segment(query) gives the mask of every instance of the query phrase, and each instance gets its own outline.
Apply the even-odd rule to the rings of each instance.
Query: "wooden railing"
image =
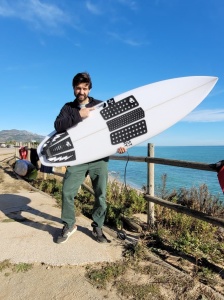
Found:
[[[224,227],[224,220],[220,218],[213,217],[207,214],[194,210],[188,208],[184,206],[177,204],[171,202],[154,196],[154,164],[170,165],[171,166],[201,170],[205,171],[216,172],[216,170],[210,164],[178,160],[159,158],[154,157],[154,144],[148,144],[148,157],[125,156],[121,156],[115,155],[110,157],[110,159],[117,160],[121,160],[139,162],[146,162],[148,166],[147,169],[148,170],[147,175],[147,183],[146,192],[144,196],[148,204],[147,213],[147,222],[149,225],[153,225],[155,221],[154,212],[154,204],[158,204],[160,205],[176,211],[177,212],[185,214],[193,217],[207,222],[217,226]]]
[[[171,202],[154,196],[154,164],[168,165],[171,166],[186,168],[194,169],[212,172],[217,172],[210,164],[178,160],[159,158],[154,157],[154,144],[148,144],[148,156],[144,157],[140,156],[114,155],[110,156],[110,160],[118,160],[139,162],[143,162],[147,163],[147,184],[146,191],[144,194],[145,199],[147,202],[147,221],[148,225],[154,225],[155,220],[154,213],[154,204],[157,204],[175,211],[179,213],[185,214],[193,217],[207,222],[220,227],[224,227],[224,219],[219,218],[211,216],[207,214],[194,210],[188,208],[184,206],[177,204]],[[90,192],[94,195],[94,191],[84,183],[81,185]],[[54,174],[59,176],[63,176],[63,173],[58,172],[54,172]],[[28,148],[32,147],[32,144],[27,144]]]

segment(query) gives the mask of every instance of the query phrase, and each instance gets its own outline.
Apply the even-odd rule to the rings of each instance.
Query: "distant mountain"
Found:
[[[25,130],[19,130],[13,129],[11,130],[1,130],[0,133],[0,142],[7,142],[11,141],[22,142],[29,142],[33,141],[40,142],[43,140],[44,136],[39,135],[34,133],[29,132]]]

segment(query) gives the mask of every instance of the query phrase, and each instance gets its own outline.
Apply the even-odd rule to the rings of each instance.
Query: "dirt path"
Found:
[[[39,299],[43,300],[48,299],[78,299],[87,300],[91,299],[95,300],[108,298],[113,300],[121,298],[116,295],[116,292],[99,290],[92,286],[85,276],[86,272],[86,266],[68,266],[58,267],[42,264],[33,264],[31,269],[26,271],[26,265],[21,265],[21,269],[20,271],[12,265],[4,266],[4,262],[0,262],[0,299],[8,300],[27,299],[31,300]],[[14,154],[14,149],[0,149],[0,188],[1,200],[4,194],[11,194],[25,191],[29,188],[29,184],[24,181],[17,180],[12,171],[5,162]],[[2,239],[0,243],[5,243]]]

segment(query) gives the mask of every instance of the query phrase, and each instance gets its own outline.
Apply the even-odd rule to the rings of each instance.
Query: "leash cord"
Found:
[[[127,167],[129,160],[129,153],[127,149],[127,157],[128,155],[127,160],[125,165],[124,174],[124,183],[126,191],[127,191]]]

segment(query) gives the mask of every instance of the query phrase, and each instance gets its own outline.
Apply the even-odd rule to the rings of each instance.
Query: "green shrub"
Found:
[[[218,228],[210,224],[192,217],[182,214],[161,206],[155,204],[155,210],[156,226],[152,232],[148,233],[149,237],[155,238],[161,243],[165,243],[177,250],[190,254],[196,257],[206,256],[209,260],[216,261],[222,261],[224,245],[224,238],[222,233],[218,233]],[[107,203],[108,207],[105,222],[106,225],[119,229],[123,227],[122,220],[122,216],[131,217],[136,213],[146,213],[146,203],[143,194],[132,188],[126,186],[115,180],[109,182],[107,188]],[[204,185],[200,186],[198,190],[194,187],[189,190],[183,188],[178,192],[173,190],[170,194],[165,190],[166,185],[165,181],[162,186],[162,190],[161,194],[169,201],[183,205],[187,207],[217,216],[223,216],[224,212],[224,204],[218,198],[213,196],[208,192],[208,188]],[[91,219],[92,210],[94,203],[94,196],[83,188],[81,188],[75,200],[76,214],[82,213]],[[61,201],[62,183],[55,179],[39,180],[33,182],[38,189],[50,194],[57,199],[58,204],[61,205]],[[166,180],[166,175],[162,180]]]

